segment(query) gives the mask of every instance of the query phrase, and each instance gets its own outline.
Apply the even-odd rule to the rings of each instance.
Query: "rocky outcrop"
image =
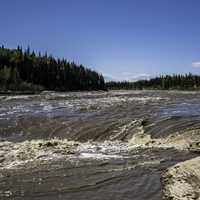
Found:
[[[168,169],[162,178],[163,190],[163,199],[168,200],[199,200],[200,198],[200,157],[199,157],[183,162],[179,163],[172,167]]]

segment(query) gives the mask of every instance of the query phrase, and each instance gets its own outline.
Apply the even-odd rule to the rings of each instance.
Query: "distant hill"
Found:
[[[194,75],[190,73],[189,74],[181,75],[182,74],[172,75],[167,75],[149,79],[150,80],[146,80],[130,81],[121,81],[115,82],[117,81],[111,81],[106,83],[106,87],[109,89],[135,89],[133,90],[140,89],[151,89],[168,90],[172,89],[183,90],[200,90],[200,76],[198,75]]]
[[[121,77],[114,77],[110,75],[106,74],[103,75],[104,77],[105,82],[112,82],[110,81],[119,82],[126,82],[124,81],[133,82],[140,80],[148,80],[153,76],[151,76],[147,74],[136,74],[136,75],[129,73],[128,72],[125,76],[123,73]]]
[[[116,81],[114,78],[108,75],[103,75],[105,82]]]

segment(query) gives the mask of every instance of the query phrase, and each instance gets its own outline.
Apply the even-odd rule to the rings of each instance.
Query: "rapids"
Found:
[[[200,140],[200,92],[162,91],[120,91],[98,92],[75,92],[61,93],[47,91],[37,95],[0,96],[0,200],[64,200],[68,199],[81,200],[89,199],[94,200],[108,200],[112,199],[135,200],[162,200],[162,185],[161,176],[168,168],[178,163],[198,156],[198,152],[190,151],[191,144]]]

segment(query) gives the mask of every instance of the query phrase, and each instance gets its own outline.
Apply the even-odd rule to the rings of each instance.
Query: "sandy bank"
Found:
[[[167,200],[199,200],[200,198],[200,157],[199,157],[183,162],[179,163],[176,165],[168,169],[164,175],[162,180],[163,186],[163,198]]]

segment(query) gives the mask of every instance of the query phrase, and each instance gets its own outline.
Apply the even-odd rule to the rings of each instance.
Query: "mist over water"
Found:
[[[45,92],[39,95],[0,96],[0,199],[33,200],[77,199],[107,200],[111,199],[158,200],[162,198],[161,174],[169,167],[177,163],[198,156],[186,150],[187,144],[184,139],[193,131],[198,132],[200,127],[200,93],[196,92],[161,91],[110,91],[108,92],[71,92],[67,93]]]

